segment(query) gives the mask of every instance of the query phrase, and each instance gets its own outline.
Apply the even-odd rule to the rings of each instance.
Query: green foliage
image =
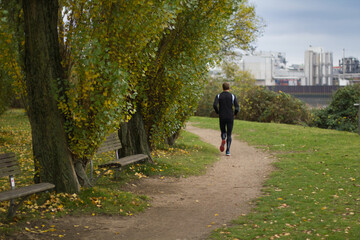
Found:
[[[238,98],[240,106],[240,110],[238,118],[242,120],[264,122],[273,122],[293,124],[304,123],[309,123],[310,114],[304,103],[290,95],[283,92],[276,93],[267,89],[263,87],[254,87]]]
[[[141,109],[149,138],[154,145],[179,131],[188,117],[195,111],[197,102],[201,96],[201,90],[205,81],[205,74],[210,64],[216,60],[221,48],[225,45],[229,48],[239,42],[244,49],[253,40],[252,35],[256,32],[257,24],[254,9],[245,1],[236,0],[204,1],[197,0],[173,1],[140,0],[130,1],[96,0],[90,1],[60,0],[58,27],[61,59],[64,75],[58,82],[56,98],[65,121],[65,129],[70,150],[75,161],[82,159],[84,166],[109,132],[116,130],[122,121],[127,121],[135,111]],[[18,79],[22,80],[21,71],[23,65],[21,57],[14,58],[13,56],[21,56],[24,47],[22,35],[17,36],[16,41],[12,41],[10,31],[5,31],[6,35],[1,35],[1,41],[14,43],[7,54],[13,58],[14,72]],[[9,27],[22,25],[20,5],[17,17]],[[19,89],[25,86],[19,83]]]
[[[20,23],[22,16],[19,3],[15,1],[2,1],[0,4],[0,50],[1,48],[0,57],[0,114],[4,112],[15,98],[15,93],[19,94],[24,92],[21,83],[23,79],[23,75],[21,67],[21,61],[20,61],[22,52],[19,50],[19,46],[23,45],[23,33],[21,33],[22,27]]]
[[[62,30],[63,64],[68,78],[59,82],[59,107],[66,118],[65,127],[68,137],[71,150],[77,159],[90,158],[99,145],[109,132],[116,130],[122,121],[126,121],[134,110],[132,103],[137,94],[136,90],[129,88],[136,85],[138,79],[143,73],[139,66],[143,66],[141,58],[142,54],[153,54],[154,50],[150,48],[151,42],[159,36],[172,18],[171,10],[166,2],[150,1],[141,0],[128,2],[100,1],[83,1],[63,0],[62,18],[67,20],[60,25]]]
[[[224,34],[222,49],[227,51],[234,47],[246,50],[250,50],[256,48],[250,44],[255,41],[257,37],[261,36],[262,32],[266,25],[264,23],[262,18],[256,15],[256,10],[254,5],[248,2],[248,0],[243,0],[235,9],[231,22],[226,30],[226,34]]]
[[[0,69],[0,115],[5,112],[10,105],[12,100],[13,94],[12,95],[11,79],[8,78],[2,69]]]
[[[205,83],[205,77],[209,64],[217,60],[217,54],[224,43],[224,36],[228,34],[229,25],[248,20],[234,17],[245,7],[243,1],[228,0],[216,1],[195,1],[180,2],[177,6],[176,17],[168,25],[159,39],[155,39],[152,46],[157,50],[154,56],[148,57],[144,56],[142,60],[148,62],[143,68],[144,76],[138,84],[137,89],[139,93],[136,104],[141,105],[141,110],[144,117],[145,128],[153,146],[179,131],[188,117],[193,114],[196,109],[197,103],[201,96],[201,91]],[[226,37],[232,41],[231,46],[237,41],[233,34]],[[247,31],[248,27],[244,27],[242,31]]]
[[[335,93],[329,106],[323,109],[318,110],[314,112],[314,125],[321,128],[326,128],[347,131],[355,132],[358,128],[358,107],[354,106],[355,103],[359,103],[360,99],[360,83],[355,85],[348,86],[341,88]]]
[[[203,95],[200,100],[195,114],[197,116],[204,116],[208,117],[211,116],[215,116],[215,113],[213,107],[213,103],[216,95],[220,93],[222,88],[222,83],[218,81],[212,80],[204,87],[203,91]]]

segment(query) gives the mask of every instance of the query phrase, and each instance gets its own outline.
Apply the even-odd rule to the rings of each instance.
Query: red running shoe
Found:
[[[226,142],[225,140],[222,140],[220,147],[220,151],[223,152],[224,151],[224,147]]]

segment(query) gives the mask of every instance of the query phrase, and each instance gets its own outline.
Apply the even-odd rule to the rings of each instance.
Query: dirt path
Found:
[[[147,195],[152,198],[152,207],[145,212],[131,217],[110,216],[66,217],[53,222],[57,229],[56,236],[47,235],[35,235],[31,233],[21,234],[18,239],[59,239],[58,234],[64,235],[61,239],[102,239],[106,240],[115,239],[138,240],[183,240],[206,239],[213,230],[250,211],[249,201],[259,196],[262,184],[272,169],[270,164],[272,160],[270,156],[261,151],[249,146],[243,142],[233,140],[230,158],[221,153],[221,160],[209,167],[206,175],[197,177],[179,178],[144,178],[136,185],[131,185],[129,191]],[[199,135],[205,141],[218,147],[220,142],[219,131],[196,128],[189,125],[186,130]]]

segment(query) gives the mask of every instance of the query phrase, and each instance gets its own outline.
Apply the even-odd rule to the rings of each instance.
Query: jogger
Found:
[[[222,139],[220,147],[220,151],[223,152],[226,142],[226,155],[230,157],[230,148],[232,139],[231,135],[233,127],[234,116],[239,112],[239,105],[237,99],[235,95],[229,92],[230,91],[230,87],[229,83],[223,83],[223,92],[217,95],[215,98],[213,106],[216,113],[219,114],[219,119],[221,134],[221,139]],[[234,107],[236,109],[233,109],[233,105]],[[219,104],[219,109],[218,107]]]

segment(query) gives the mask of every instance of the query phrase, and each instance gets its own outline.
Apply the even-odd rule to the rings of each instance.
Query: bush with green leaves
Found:
[[[280,91],[279,93],[274,92],[263,87],[256,86],[246,91],[243,95],[238,96],[240,107],[240,111],[237,117],[242,120],[262,122],[273,122],[291,124],[308,124],[310,120],[310,113],[304,103],[298,99],[290,95]]]
[[[222,88],[222,82],[218,81],[210,81],[205,87],[204,86],[203,95],[198,104],[197,110],[195,114],[197,116],[204,116],[208,117],[214,115],[213,103],[216,95],[220,93]]]
[[[337,130],[355,132],[358,128],[358,107],[354,106],[355,103],[359,103],[360,99],[360,83],[355,85],[347,86],[336,91],[329,106],[323,109],[318,110],[314,111],[314,125],[320,128],[335,129]]]

